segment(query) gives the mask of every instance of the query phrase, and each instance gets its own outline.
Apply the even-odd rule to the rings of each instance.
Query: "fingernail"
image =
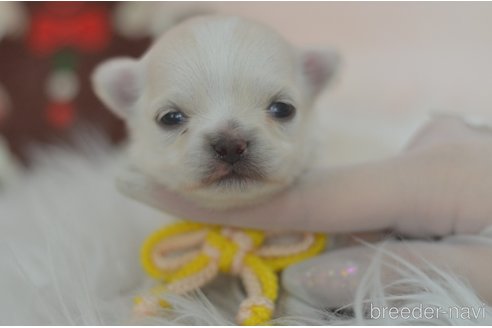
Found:
[[[285,270],[282,276],[283,286],[290,293],[308,303],[319,308],[337,308],[351,303],[355,294],[356,289],[360,280],[368,265],[368,261],[363,258],[344,257],[343,251],[338,251],[334,253],[326,255],[306,261],[291,267]]]

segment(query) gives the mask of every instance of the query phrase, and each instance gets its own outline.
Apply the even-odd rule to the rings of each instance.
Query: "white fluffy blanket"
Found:
[[[141,323],[131,317],[132,297],[147,287],[148,282],[138,263],[138,251],[140,243],[147,234],[171,219],[165,215],[122,196],[116,191],[113,183],[118,153],[109,148],[104,140],[91,134],[90,138],[81,138],[81,150],[75,151],[59,147],[38,152],[36,169],[22,177],[18,183],[0,193],[0,324],[65,325],[108,325]],[[308,306],[290,297],[282,297],[277,323],[293,325],[302,324],[473,324],[492,325],[492,309],[483,304],[466,284],[448,273],[439,271],[440,279],[431,279],[408,264],[403,263],[405,283],[416,285],[416,292],[411,295],[385,295],[385,289],[379,282],[378,272],[384,261],[384,256],[376,260],[354,302],[354,316],[340,316]],[[241,291],[234,282],[225,279],[194,295],[173,299],[175,309],[158,318],[149,318],[146,323],[156,324],[221,325],[233,324],[233,316]],[[362,304],[367,300],[380,307],[395,301],[401,307],[433,306],[484,309],[478,315],[465,317],[443,316],[430,320],[417,316],[411,320],[383,318],[371,321]]]

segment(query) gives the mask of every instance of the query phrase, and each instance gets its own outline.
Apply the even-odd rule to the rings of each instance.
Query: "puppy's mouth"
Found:
[[[206,177],[202,181],[205,186],[224,186],[228,187],[241,186],[245,186],[250,183],[257,183],[265,180],[265,176],[260,169],[252,165],[237,165],[219,164],[207,171]]]

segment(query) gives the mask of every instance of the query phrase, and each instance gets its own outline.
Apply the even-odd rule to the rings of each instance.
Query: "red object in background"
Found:
[[[111,35],[111,30],[108,12],[106,8],[95,3],[79,2],[48,2],[39,7],[33,14],[31,20],[28,37],[28,45],[33,52],[39,55],[52,55],[59,50],[66,47],[71,47],[82,52],[96,52],[101,50],[109,44]]]
[[[132,39],[119,34],[113,27],[113,15],[119,6],[118,2],[85,2],[71,3],[49,2],[20,2],[19,6],[26,12],[26,27],[20,37],[14,38],[5,37],[0,40],[0,86],[9,96],[7,118],[0,125],[0,136],[5,138],[11,151],[22,164],[29,166],[31,162],[30,150],[34,145],[38,147],[62,141],[74,145],[74,130],[77,126],[84,127],[92,125],[97,127],[114,143],[118,143],[125,138],[125,128],[123,122],[117,118],[97,99],[92,90],[90,77],[95,68],[102,61],[115,56],[140,57],[151,43],[151,39],[147,37]],[[69,71],[74,74],[78,81],[77,91],[72,99],[64,92],[63,97],[49,92],[49,84],[53,75],[61,71]],[[50,21],[60,28],[52,32],[56,34],[57,43],[53,44],[39,29],[39,22]],[[69,34],[64,29],[74,32],[76,25],[72,23],[80,19],[89,31],[87,37],[77,32],[74,40],[67,40]],[[100,17],[88,24],[88,16]],[[86,51],[98,48],[92,52]]]
[[[70,127],[75,119],[75,111],[71,103],[53,103],[48,106],[45,112],[46,118],[49,124],[55,128],[61,129]]]

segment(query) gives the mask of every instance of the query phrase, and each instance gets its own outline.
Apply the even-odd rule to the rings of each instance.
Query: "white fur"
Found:
[[[129,152],[130,162],[144,173],[170,188],[209,207],[230,207],[258,201],[290,184],[305,167],[311,153],[308,133],[310,109],[316,96],[333,75],[337,64],[337,58],[332,51],[298,51],[270,28],[238,17],[205,16],[192,19],[175,27],[163,35],[140,60],[118,59],[102,64],[94,74],[94,89],[108,107],[126,120],[130,133]],[[227,187],[202,183],[210,173],[206,171],[214,160],[206,140],[208,135],[228,129],[236,123],[241,133],[249,135],[254,146],[250,150],[265,179],[245,184],[240,187]],[[293,119],[287,122],[279,122],[268,116],[267,110],[272,101],[284,101],[292,104],[298,109]],[[178,128],[166,129],[156,123],[156,115],[180,109],[188,117],[187,122]]]
[[[0,296],[0,324],[58,324],[77,324],[81,325],[143,323],[131,320],[132,297],[150,284],[138,264],[138,248],[144,237],[154,229],[170,221],[166,215],[123,197],[114,188],[114,174],[117,170],[118,153],[110,148],[105,140],[91,132],[79,136],[79,152],[58,147],[38,153],[34,171],[22,177],[19,183],[0,193]],[[379,282],[379,273],[385,257],[376,257],[357,298],[354,302],[356,317],[337,317],[306,305],[291,298],[281,299],[279,324],[305,324],[309,325],[326,324],[492,324],[491,307],[485,307],[486,319],[464,320],[442,316],[437,320],[387,320],[371,321],[362,317],[363,300],[368,299],[375,304],[388,303],[396,297],[405,306],[422,303],[440,306],[482,306],[482,302],[466,284],[445,271],[437,269],[440,279],[431,279],[410,264],[403,262],[399,268],[407,281],[421,289],[411,295],[387,295]],[[224,279],[213,284],[202,293],[172,299],[176,309],[160,317],[148,318],[145,323],[158,324],[228,325],[233,323],[233,315],[241,295],[238,285],[230,280]],[[467,242],[490,243],[490,236],[467,237]]]

